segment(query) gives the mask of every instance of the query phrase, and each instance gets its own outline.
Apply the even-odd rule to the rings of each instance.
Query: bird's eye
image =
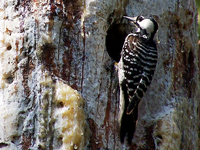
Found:
[[[144,18],[143,16],[142,16],[138,16],[137,20],[140,22],[145,19]]]

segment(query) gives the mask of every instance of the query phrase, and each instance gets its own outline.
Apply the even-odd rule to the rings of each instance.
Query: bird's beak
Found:
[[[134,24],[136,24],[136,21],[137,17],[133,17],[123,16],[125,18],[129,20]]]

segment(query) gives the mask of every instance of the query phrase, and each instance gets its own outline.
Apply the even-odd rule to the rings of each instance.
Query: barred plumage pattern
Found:
[[[129,102],[128,107],[126,111],[127,114],[130,114],[138,104],[141,99],[146,91],[151,82],[156,67],[157,59],[157,49],[155,43],[151,41],[151,43],[146,43],[140,38],[138,34],[132,33],[126,37],[125,42],[123,46],[122,53],[123,63],[123,67],[126,83],[127,91]]]
[[[138,116],[138,107],[139,103],[147,89],[150,84],[153,77],[156,66],[157,60],[157,50],[156,45],[153,39],[158,29],[158,25],[156,21],[152,17],[146,18],[142,16],[130,17],[125,16],[125,18],[130,20],[136,27],[135,33],[130,33],[126,38],[123,46],[121,54],[121,58],[118,64],[118,75],[120,88],[119,119],[120,139],[123,144],[126,134],[128,138],[128,143],[131,144],[134,133],[136,129],[137,122]]]

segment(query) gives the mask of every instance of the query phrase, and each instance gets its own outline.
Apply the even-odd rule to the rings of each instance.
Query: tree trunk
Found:
[[[62,0],[44,0],[40,1],[34,0],[0,0],[0,76],[1,80],[0,89],[0,149],[35,149],[58,149],[62,150],[67,149],[94,149],[129,149],[150,150],[159,149],[184,150],[189,149],[196,150],[200,149],[199,133],[200,119],[199,104],[200,106],[199,50],[197,46],[197,12],[194,0],[164,1],[157,0],[153,1],[140,0],[136,1],[121,1],[115,0],[99,1],[95,0],[91,1],[76,0],[72,1]],[[114,63],[119,61],[121,51],[125,36],[132,30],[128,22],[123,19],[123,15],[132,16],[142,15],[147,16],[152,15],[160,26],[155,38],[158,50],[158,63],[152,83],[140,103],[137,126],[131,145],[126,142],[122,144],[119,139],[118,119],[119,105],[119,90],[117,73]]]

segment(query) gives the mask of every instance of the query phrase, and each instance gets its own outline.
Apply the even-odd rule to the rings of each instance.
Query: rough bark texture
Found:
[[[1,81],[0,90],[0,149],[94,149],[132,149],[147,150],[159,149],[184,150],[189,149],[196,150],[200,149],[199,139],[200,133],[200,116],[199,107],[200,103],[199,52],[197,45],[197,12],[194,0],[164,1],[156,0],[152,1],[142,0],[125,1],[115,0],[85,0],[40,0],[0,0],[0,77]],[[139,108],[139,117],[132,145],[120,143],[118,132],[118,119],[119,91],[117,73],[115,69],[114,62],[119,60],[119,54],[125,37],[130,30],[130,26],[121,16],[136,16],[141,14],[147,16],[152,15],[159,24],[159,30],[156,36],[158,51],[158,62],[154,78],[150,87],[141,102]]]

